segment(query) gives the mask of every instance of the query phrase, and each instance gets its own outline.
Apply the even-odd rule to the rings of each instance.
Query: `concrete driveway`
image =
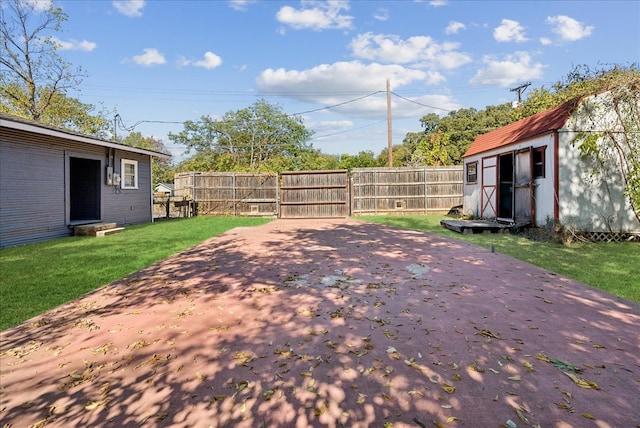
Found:
[[[503,255],[441,236],[348,220],[277,220],[261,227],[235,229],[3,333],[0,354],[0,426],[45,426],[307,427],[640,427],[640,306]]]

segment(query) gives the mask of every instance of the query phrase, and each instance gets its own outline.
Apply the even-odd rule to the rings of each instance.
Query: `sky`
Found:
[[[389,83],[392,144],[401,144],[407,133],[421,131],[420,118],[431,112],[443,116],[459,108],[483,109],[487,106],[515,102],[519,96],[515,88],[526,83],[532,84],[521,93],[524,100],[530,90],[553,85],[581,63],[593,68],[640,63],[640,1],[544,1],[399,0],[391,1],[355,0],[286,0],[145,0],[62,0],[53,2],[69,16],[56,36],[61,56],[87,74],[76,93],[69,94],[108,113],[109,117],[120,116],[124,127],[161,140],[179,162],[185,155],[185,148],[170,141],[166,135],[181,132],[185,120],[197,121],[205,115],[217,120],[228,112],[243,109],[262,99],[291,115],[301,116],[306,127],[314,132],[311,145],[327,154],[355,154],[368,149],[378,155],[388,144],[387,79]]]

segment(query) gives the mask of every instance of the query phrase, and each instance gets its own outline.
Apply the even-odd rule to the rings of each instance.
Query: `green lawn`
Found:
[[[0,331],[8,328],[47,310],[69,301],[178,252],[235,227],[261,225],[271,219],[212,217],[195,217],[127,227],[124,232],[103,238],[85,237],[72,237],[0,250]]]
[[[448,217],[438,216],[371,216],[358,218],[368,221],[405,228],[432,232],[472,243],[487,248],[493,245],[496,252],[503,253],[546,269],[633,301],[640,302],[640,243],[580,243],[565,245],[547,242],[532,241],[522,236],[507,234],[492,234],[488,233],[465,235],[451,231],[440,226],[440,220]]]

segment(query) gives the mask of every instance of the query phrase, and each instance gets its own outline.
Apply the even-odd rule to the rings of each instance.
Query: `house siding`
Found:
[[[76,156],[100,160],[100,182],[101,220],[105,222],[115,222],[120,225],[152,221],[151,206],[151,179],[150,156],[116,149],[115,172],[120,172],[120,158],[124,157],[138,161],[139,185],[137,190],[117,190],[105,184],[105,169],[107,157],[107,149],[98,145],[85,144],[76,141],[3,127],[0,139],[0,248],[37,242],[72,235],[72,230],[69,225],[69,186],[68,167],[69,157]]]

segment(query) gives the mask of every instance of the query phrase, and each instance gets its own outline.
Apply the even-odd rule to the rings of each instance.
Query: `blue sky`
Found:
[[[120,115],[125,125],[143,134],[161,139],[179,160],[185,148],[171,144],[166,133],[182,131],[181,122],[206,115],[217,118],[232,110],[243,109],[261,98],[281,107],[288,114],[301,114],[307,127],[315,132],[312,145],[326,153],[338,154],[372,150],[376,155],[387,146],[387,120],[386,79],[391,85],[393,144],[400,144],[407,133],[421,130],[419,119],[430,112],[442,115],[459,108],[478,108],[514,101],[518,95],[509,90],[525,82],[531,82],[529,89],[544,86],[548,87],[581,63],[593,67],[612,64],[629,65],[640,61],[640,1],[463,1],[459,0],[333,1],[277,1],[271,0],[199,1],[129,0],[107,1],[55,1],[69,17],[58,34],[61,55],[88,75],[73,96]]]

